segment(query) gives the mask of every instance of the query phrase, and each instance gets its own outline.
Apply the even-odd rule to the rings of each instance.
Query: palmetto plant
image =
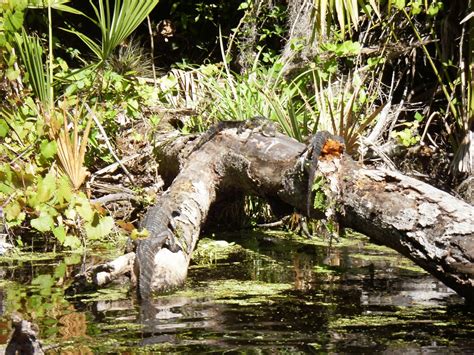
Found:
[[[120,44],[142,23],[157,4],[159,0],[115,0],[111,6],[111,0],[99,0],[97,7],[92,1],[90,2],[94,10],[96,19],[89,18],[100,28],[101,34],[101,39],[98,43],[86,35],[75,30],[68,30],[77,35],[92,51],[96,56],[98,60],[96,64],[100,65],[109,59],[114,50]]]
[[[24,29],[21,36],[17,34],[17,45],[33,91],[39,102],[39,112],[45,116],[45,122],[48,127],[50,137],[56,141],[58,149],[58,158],[64,172],[70,179],[75,189],[80,187],[87,175],[87,171],[83,164],[89,134],[92,122],[91,117],[87,120],[81,138],[80,134],[81,128],[79,124],[82,110],[69,111],[64,109],[58,111],[54,106],[53,74],[52,67],[53,59],[52,36],[52,21],[51,12],[52,8],[77,14],[82,13],[66,5],[69,0],[37,0],[30,3],[31,8],[48,8],[49,40],[48,65],[45,66],[43,59],[43,49],[38,37],[29,36]],[[97,7],[91,2],[98,21],[93,20],[101,30],[102,38],[99,44],[88,37],[74,30],[68,30],[79,36],[98,57],[97,65],[103,64],[110,56],[115,48],[136,29],[158,2],[158,0],[118,0],[114,2],[113,11],[109,0],[100,0]]]
[[[380,17],[380,0],[367,0],[363,1],[357,0],[313,0],[313,8],[312,17],[314,26],[313,27],[312,39],[318,37],[320,38],[325,36],[333,21],[336,20],[343,35],[344,36],[347,30],[350,34],[353,27],[357,29],[361,10],[370,17],[373,11],[378,16]],[[390,9],[392,5],[392,1],[388,0],[388,9]]]
[[[418,8],[424,7],[427,11],[431,6],[436,6],[436,2],[425,0],[419,0],[410,2],[405,0],[390,0],[386,1],[376,0],[307,0],[312,2],[313,7],[312,18],[313,26],[311,39],[315,39],[316,37],[323,38],[332,24],[336,24],[340,29],[343,36],[347,33],[352,34],[352,28],[359,29],[359,23],[362,17],[374,18],[374,16],[380,19],[383,15],[382,9],[388,14],[394,9],[402,10],[409,5]]]
[[[49,74],[51,72],[45,66],[43,60],[43,50],[39,38],[35,36],[28,36],[24,29],[21,36],[17,35],[17,43],[22,60],[25,67],[34,94],[38,99],[38,113],[44,116],[50,138],[56,141],[57,145],[57,155],[63,171],[69,178],[74,188],[79,189],[87,175],[87,171],[83,164],[87,141],[92,122],[90,117],[87,123],[82,138],[79,138],[78,114],[72,115],[63,109],[61,118],[60,113],[55,109],[52,94],[50,90],[52,80]],[[69,123],[72,123],[72,133],[71,135]]]
[[[53,53],[52,14],[51,10],[54,9],[80,15],[83,13],[67,5],[71,0],[28,0],[28,8],[46,8],[48,12],[48,64],[46,70],[43,65],[42,55],[43,53],[41,45],[37,37],[29,37],[23,28],[22,35],[20,41],[17,36],[17,40],[23,62],[27,68],[27,72],[30,77],[31,84],[36,95],[42,103],[44,108],[48,105],[48,109],[52,107],[54,102],[53,75]]]
[[[357,150],[359,138],[364,135],[366,129],[375,121],[385,105],[376,107],[372,101],[368,100],[361,100],[365,87],[365,82],[364,78],[359,78],[355,72],[355,78],[351,80],[347,80],[344,84],[341,78],[337,84],[330,81],[325,85],[315,75],[313,86],[315,90],[315,95],[312,101],[314,104],[314,108],[318,113],[318,119],[315,125],[319,130],[327,130],[344,138],[346,145],[346,150],[351,154],[355,154]],[[360,101],[364,101],[362,105]]]
[[[50,88],[52,84],[52,78],[49,74],[49,70],[45,70],[43,58],[43,50],[39,38],[36,36],[29,36],[23,28],[21,35],[17,34],[16,37],[17,44],[22,61],[26,69],[26,73],[28,74],[28,78],[34,94],[44,107],[52,107],[52,102],[53,98],[51,94]]]
[[[79,123],[80,119],[86,116],[81,108],[77,107],[73,110],[68,110],[64,108],[59,112],[57,111],[53,112],[51,117],[47,112],[47,117],[50,122],[49,127],[49,133],[52,139],[55,139],[57,143],[57,154],[63,171],[69,178],[74,189],[78,190],[85,180],[88,174],[86,167],[84,165],[84,161],[89,134],[92,123],[92,116],[89,115],[85,123],[85,127],[81,129]],[[79,134],[83,129],[82,136]]]
[[[187,78],[193,82],[186,87],[194,90],[180,94],[189,97],[193,97],[199,102],[192,107],[197,107],[207,119],[209,124],[221,120],[245,120],[257,116],[264,116],[278,123],[286,134],[299,140],[303,140],[303,131],[302,126],[306,112],[293,103],[297,101],[298,91],[296,85],[288,85],[280,75],[282,63],[277,61],[271,68],[265,68],[258,64],[258,59],[251,71],[243,75],[225,70],[220,70],[215,66],[213,71],[206,67],[197,70],[198,74]]]

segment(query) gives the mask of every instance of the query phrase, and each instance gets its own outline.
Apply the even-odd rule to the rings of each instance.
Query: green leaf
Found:
[[[34,285],[39,286],[40,289],[43,289],[52,288],[50,287],[54,285],[54,280],[52,276],[48,274],[44,274],[38,276],[31,281],[31,284]]]
[[[48,173],[38,184],[38,186],[36,200],[40,203],[49,201],[54,195],[56,190],[56,180],[53,174],[52,173]]]
[[[427,15],[432,16],[436,16],[439,12],[439,11],[443,9],[443,3],[438,1],[430,4],[429,8],[427,10]]]
[[[43,51],[41,42],[38,36],[29,36],[23,27],[21,36],[17,33],[15,33],[16,40],[21,56],[24,65],[28,74],[29,81],[36,96],[44,104],[50,104],[50,83],[52,79],[48,77],[48,72],[45,72],[43,60]]]
[[[54,222],[52,217],[48,214],[44,212],[41,212],[39,217],[31,220],[31,226],[41,232],[46,232],[51,230],[54,226]]]
[[[55,268],[54,273],[54,278],[57,279],[64,277],[66,273],[66,268],[67,266],[65,262],[62,262]]]
[[[393,2],[393,6],[398,9],[400,10],[404,8],[406,4],[405,0],[394,0]]]
[[[80,254],[71,254],[73,255],[66,256],[64,259],[64,263],[67,265],[73,265],[81,263],[82,259]]]
[[[247,2],[243,2],[238,6],[237,10],[247,10],[245,9],[249,8],[249,3]]]
[[[64,243],[66,236],[66,231],[64,227],[65,226],[60,225],[60,226],[53,228],[52,233],[53,231],[53,234],[56,238],[61,244],[65,244]]]
[[[95,42],[95,41],[84,34],[81,33],[75,30],[68,29],[64,28],[60,28],[63,30],[71,33],[76,35],[77,36],[88,46],[91,51],[93,51],[96,56],[101,60],[102,54],[100,45]]]
[[[1,138],[5,138],[7,135],[9,131],[9,127],[7,123],[4,119],[0,119],[0,136]]]
[[[87,199],[87,198],[80,196],[77,200],[76,210],[79,214],[86,222],[90,222],[92,221],[94,216],[94,212],[90,203]]]
[[[414,117],[416,121],[421,122],[424,118],[424,116],[418,112],[416,112]]]
[[[64,247],[68,247],[71,249],[76,249],[80,247],[81,247],[81,241],[75,236],[67,235],[63,244]]]
[[[68,177],[64,175],[59,179],[57,193],[56,195],[60,204],[63,204],[65,201],[70,202],[73,194],[70,181]]]
[[[4,26],[5,30],[12,33],[17,32],[22,28],[23,24],[24,15],[23,11],[14,11],[10,16],[10,12],[8,11],[5,16],[5,21]]]
[[[326,181],[323,176],[318,176],[313,183],[312,188],[313,193],[314,191],[314,197],[313,206],[315,209],[324,211],[326,209],[327,205],[326,199],[326,195],[324,191],[324,187],[326,183]]]
[[[411,15],[414,16],[415,16],[421,13],[422,9],[422,4],[421,0],[417,0],[419,1],[413,1],[410,3],[411,7]]]
[[[114,219],[109,216],[106,217],[98,218],[98,223],[94,223],[86,224],[85,227],[86,233],[88,238],[93,239],[99,239],[104,237],[108,235],[112,230],[114,226]]]
[[[40,152],[43,158],[46,159],[52,158],[56,153],[57,151],[57,145],[56,141],[53,141],[43,140],[40,145]]]
[[[7,44],[7,41],[5,35],[2,33],[0,33],[0,48],[4,48]]]
[[[345,42],[339,45],[335,51],[336,55],[341,56],[347,56],[356,55],[360,54],[361,46],[359,42],[345,41]]]
[[[74,221],[77,215],[77,213],[75,209],[71,206],[64,212],[64,216],[68,219],[72,221]]]
[[[6,76],[8,79],[8,80],[12,81],[16,80],[19,76],[20,72],[19,70],[16,70],[12,68],[8,68],[6,72]]]
[[[6,194],[6,195],[10,195],[16,190],[13,187],[2,182],[0,182],[0,192]]]
[[[7,204],[3,210],[4,211],[6,220],[9,221],[15,220],[20,214],[22,210],[20,205],[18,201],[14,200]]]

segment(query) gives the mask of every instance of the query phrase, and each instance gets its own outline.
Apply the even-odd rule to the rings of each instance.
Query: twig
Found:
[[[196,110],[192,108],[164,108],[160,106],[150,106],[146,108],[149,112],[157,112],[162,113],[160,112],[168,113],[186,115],[190,116],[192,115],[196,115],[198,114],[197,110]]]
[[[156,72],[154,58],[154,45],[153,32],[150,18],[151,17],[147,16],[147,20],[149,33],[150,37],[150,43],[152,62],[152,68],[154,83],[154,84],[155,89],[157,84],[156,77]]]
[[[19,154],[10,146],[7,143],[3,142],[2,144],[10,150],[15,154],[17,154],[17,156],[10,162],[10,166],[20,159],[25,155],[31,151],[33,145],[31,144],[27,147],[25,148],[23,152]]]
[[[100,131],[104,138],[106,144],[111,154],[123,170],[129,179],[131,183],[134,183],[134,180],[132,176],[115,153],[111,145],[107,135],[103,127],[94,112],[92,111],[87,103],[85,103],[85,107],[88,112],[92,117],[94,121],[97,125]]]
[[[420,139],[420,142],[423,143],[429,127],[433,118],[440,115],[439,112],[435,111],[429,117],[426,124],[422,135]]]
[[[94,178],[96,176],[97,176],[113,171],[120,165],[118,162],[115,162],[93,173]],[[121,162],[123,164],[136,158],[140,156],[141,155],[137,153],[133,155],[122,159]]]
[[[268,223],[266,223],[256,224],[256,227],[263,228],[277,227],[280,226],[284,225],[286,219],[284,218],[277,221]]]
[[[126,193],[114,193],[107,195],[91,200],[91,203],[100,204],[105,204],[111,202],[126,200],[138,200],[138,197],[132,194]]]

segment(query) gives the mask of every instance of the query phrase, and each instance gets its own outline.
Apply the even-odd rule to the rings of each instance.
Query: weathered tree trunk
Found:
[[[342,191],[342,202],[345,213],[341,219],[344,226],[350,227],[399,252],[410,259],[470,301],[474,301],[474,207],[446,193],[420,181],[392,171],[372,170],[357,166],[349,159],[343,159],[340,172]]]
[[[189,138],[179,136],[174,133],[159,137],[156,144],[165,181],[172,182],[155,206],[149,210],[142,224],[151,234],[148,238],[139,241],[135,262],[141,298],[148,298],[152,292],[167,290],[181,285],[185,280],[191,255],[212,204],[219,198],[235,198],[244,193],[250,193],[271,200],[273,204],[288,205],[305,212],[308,192],[308,178],[304,168],[304,155],[306,146],[284,135],[267,136],[250,128],[243,129],[229,128],[218,132],[208,141],[189,155]],[[319,160],[318,173],[322,174],[327,186],[323,191],[328,200],[337,201],[332,210],[342,227],[350,227],[403,254],[442,281],[469,301],[474,301],[474,207],[424,183],[395,172],[367,168],[357,164],[348,155]],[[321,218],[330,211],[313,209],[308,212],[314,218]]]

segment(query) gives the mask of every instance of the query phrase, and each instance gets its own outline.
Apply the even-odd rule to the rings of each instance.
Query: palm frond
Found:
[[[89,37],[76,30],[66,30],[75,34],[94,52],[98,59],[98,64],[101,64],[108,60],[115,49],[121,43],[142,23],[157,4],[159,0],[117,0],[113,2],[113,10],[109,0],[100,0],[97,6],[91,0],[90,2],[95,14],[96,20],[92,21],[99,26],[101,33],[101,39],[99,44]]]
[[[41,45],[40,40],[37,36],[29,36],[23,28],[21,35],[17,34],[16,37],[16,41],[22,61],[26,69],[28,75],[28,79],[34,94],[42,104],[46,106],[50,105],[52,99],[50,96],[50,89],[51,79],[48,75],[49,71],[45,70],[45,66],[43,60],[43,49]]]
[[[82,136],[80,136],[81,129],[79,125],[79,121],[83,117],[82,110],[76,108],[72,113],[63,108],[62,113],[62,127],[59,128],[50,123],[50,134],[51,138],[55,139],[57,143],[57,154],[63,172],[69,177],[74,189],[79,189],[85,180],[88,174],[86,167],[84,166],[84,162],[88,138],[92,124],[92,115],[88,116]],[[49,121],[57,121],[57,117],[49,117]],[[52,114],[58,114],[57,111]]]

